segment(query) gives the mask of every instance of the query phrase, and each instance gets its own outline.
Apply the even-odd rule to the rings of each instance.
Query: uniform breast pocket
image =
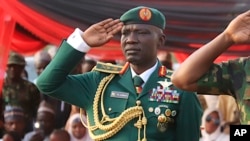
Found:
[[[105,108],[106,113],[108,114],[110,118],[113,118],[119,116],[120,114],[126,110],[128,99],[126,95],[128,95],[127,93],[123,93],[123,95],[118,93],[113,92],[115,93],[112,97],[112,93],[110,97],[106,98],[104,106]]]

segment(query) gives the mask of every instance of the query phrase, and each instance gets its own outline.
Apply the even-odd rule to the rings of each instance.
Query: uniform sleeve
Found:
[[[91,97],[91,94],[93,94],[93,90],[95,90],[91,87],[96,87],[97,82],[95,77],[94,72],[89,74],[69,75],[69,74],[73,68],[77,65],[84,55],[84,53],[77,50],[72,47],[65,41],[64,41],[60,47],[57,53],[54,57],[53,59],[43,72],[39,75],[37,82],[37,86],[42,93],[56,98],[64,101],[71,104],[76,105],[83,108],[90,103],[87,103]]]
[[[195,93],[182,92],[181,101],[180,105],[179,114],[177,118],[177,126],[176,130],[177,136],[177,141],[198,141],[200,137],[200,129],[202,113],[202,108]]]
[[[215,64],[211,66],[209,70],[198,82],[198,91],[196,92],[203,94],[212,94],[217,95],[222,94],[233,95],[234,92],[235,94],[235,88],[244,81],[245,77],[245,73],[243,64],[245,64],[241,61],[237,60],[232,60],[227,62],[223,62],[219,64]]]
[[[81,35],[84,33],[78,28],[76,28],[74,32],[68,37],[67,42],[67,43],[77,50],[81,52],[87,52],[91,49],[90,48],[87,44],[82,38]]]

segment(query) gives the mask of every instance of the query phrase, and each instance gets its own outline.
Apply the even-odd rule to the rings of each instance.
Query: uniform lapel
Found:
[[[144,87],[143,88],[142,94],[140,95],[144,95],[146,94],[154,88],[155,88],[161,84],[156,83],[159,82],[157,81],[163,80],[166,78],[164,77],[160,77],[158,73],[161,66],[161,65],[162,64],[158,63],[156,70],[152,73],[147,82],[146,82]]]
[[[129,92],[134,93],[136,93],[135,90],[132,79],[132,75],[130,70],[129,67],[128,68],[125,72],[124,74],[120,75],[120,80],[118,82],[122,87],[126,88]]]

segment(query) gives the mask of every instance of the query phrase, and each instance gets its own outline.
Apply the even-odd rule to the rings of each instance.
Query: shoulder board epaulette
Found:
[[[173,70],[167,69],[166,76],[167,78],[171,78],[171,76],[173,72]]]
[[[97,62],[96,66],[91,70],[94,71],[98,71],[108,73],[119,74],[123,67],[124,66],[121,66],[109,63]]]

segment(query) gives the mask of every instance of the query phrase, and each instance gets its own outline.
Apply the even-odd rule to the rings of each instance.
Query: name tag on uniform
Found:
[[[110,96],[115,98],[128,99],[129,93],[116,91],[112,91]]]

